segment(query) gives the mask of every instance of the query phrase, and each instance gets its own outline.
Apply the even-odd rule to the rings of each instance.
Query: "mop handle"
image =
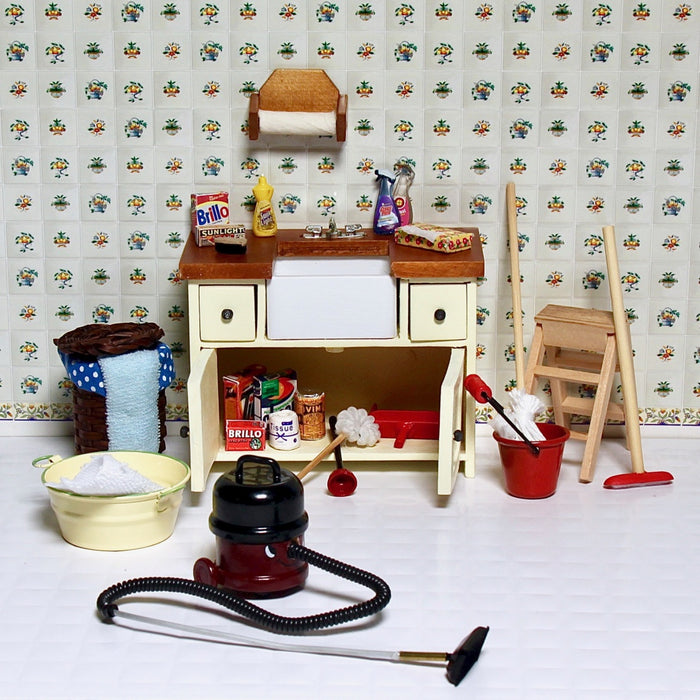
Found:
[[[326,457],[332,452],[345,440],[346,436],[343,433],[339,434],[314,457],[297,475],[300,480],[306,476],[311,471]]]
[[[633,471],[640,474],[645,472],[642,449],[636,382],[629,324],[624,306],[618,259],[616,247],[614,227],[609,225],[602,228],[604,247],[607,263],[612,310],[618,353],[618,361],[622,388],[626,433]]]
[[[506,185],[507,220],[508,226],[508,234],[511,274],[512,318],[514,334],[514,350],[516,385],[518,389],[524,389],[524,376],[525,372],[522,309],[519,257],[519,244],[517,228],[517,213],[515,184],[511,182]]]

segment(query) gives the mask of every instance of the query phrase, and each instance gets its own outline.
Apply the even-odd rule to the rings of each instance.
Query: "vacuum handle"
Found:
[[[235,472],[235,480],[237,484],[242,484],[244,475],[244,465],[252,463],[269,467],[272,472],[272,478],[274,483],[279,483],[281,480],[281,469],[278,462],[271,458],[258,455],[247,454],[242,456],[237,460],[237,464]]]

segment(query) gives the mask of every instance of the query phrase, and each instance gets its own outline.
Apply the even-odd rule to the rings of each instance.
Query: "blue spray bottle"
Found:
[[[375,209],[374,220],[374,232],[380,234],[392,234],[399,225],[399,216],[397,208],[391,193],[391,185],[395,178],[394,173],[387,170],[374,170],[380,185],[380,191]]]

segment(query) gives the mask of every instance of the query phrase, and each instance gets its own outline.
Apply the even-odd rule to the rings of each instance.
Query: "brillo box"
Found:
[[[229,196],[227,192],[220,192],[207,194],[191,194],[191,226],[195,236],[196,245],[200,246],[213,245],[213,240],[206,235],[202,235],[202,229],[213,226],[226,226],[229,222]]]
[[[258,451],[265,449],[266,439],[266,427],[264,421],[250,420],[225,420],[225,451]]]

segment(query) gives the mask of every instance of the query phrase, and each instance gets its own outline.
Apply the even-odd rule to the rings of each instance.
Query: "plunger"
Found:
[[[476,374],[469,374],[464,381],[464,388],[480,403],[489,403],[508,424],[521,438],[527,445],[533,455],[538,456],[540,452],[539,447],[529,440],[521,430],[507,415],[503,406],[497,400],[493,398],[490,387]]]
[[[320,451],[303,469],[298,472],[297,477],[301,480],[327,456],[332,452],[335,452],[336,467],[328,477],[327,487],[332,496],[340,497],[349,496],[357,489],[357,479],[350,470],[343,468],[341,446],[347,436],[342,433],[337,433],[336,429],[337,417],[332,415],[329,419],[329,425],[333,440]]]
[[[355,492],[357,485],[357,480],[354,474],[343,466],[341,447],[342,440],[338,442],[339,435],[336,430],[337,417],[332,415],[329,419],[329,427],[333,438],[336,467],[329,476],[327,482],[327,487],[332,496],[341,497],[348,496]]]

